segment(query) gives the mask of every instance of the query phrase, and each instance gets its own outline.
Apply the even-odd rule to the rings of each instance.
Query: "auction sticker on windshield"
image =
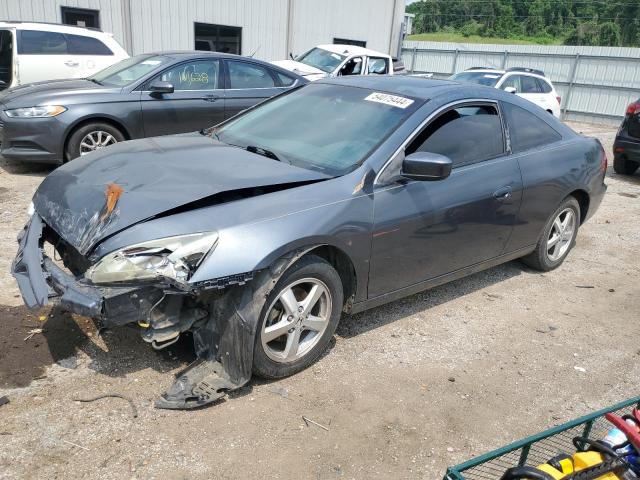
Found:
[[[412,104],[414,100],[399,96],[387,94],[386,93],[374,92],[367,96],[364,100],[381,103],[399,108],[405,109]]]

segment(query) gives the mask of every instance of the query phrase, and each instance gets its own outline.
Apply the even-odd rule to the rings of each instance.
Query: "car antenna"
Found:
[[[256,54],[260,47],[260,44],[249,56],[251,59]]]

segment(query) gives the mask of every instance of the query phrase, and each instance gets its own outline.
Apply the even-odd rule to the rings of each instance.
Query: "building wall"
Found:
[[[404,0],[292,0],[292,30],[290,48],[293,54],[299,54],[318,44],[332,43],[334,37],[355,40],[366,41],[366,47],[396,56],[399,39],[400,27],[403,20]]]
[[[257,58],[270,59],[282,58],[286,50],[287,32],[287,0],[131,0],[132,50],[134,54],[152,51],[167,50],[194,50],[194,23],[197,22],[242,27],[242,55],[249,55],[254,52]]]
[[[0,20],[39,21],[61,23],[61,6],[66,6],[99,10],[102,30],[110,33],[133,55],[151,51],[170,50],[192,50],[194,46],[194,22],[242,27],[242,55],[249,55],[255,52],[255,57],[267,60],[284,59],[290,53],[299,54],[318,44],[331,43],[335,37],[366,41],[367,47],[396,55],[404,9],[404,0],[0,0]],[[130,33],[128,26],[130,17]]]

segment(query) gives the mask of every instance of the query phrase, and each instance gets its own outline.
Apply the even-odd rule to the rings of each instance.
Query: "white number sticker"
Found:
[[[384,104],[392,106],[399,108],[404,109],[411,105],[414,101],[414,100],[399,96],[387,94],[386,93],[374,92],[367,96],[365,100]]]

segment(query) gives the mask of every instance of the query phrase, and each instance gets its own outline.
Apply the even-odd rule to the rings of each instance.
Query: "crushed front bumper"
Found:
[[[43,242],[42,238],[44,223],[36,212],[18,238],[19,246],[17,254],[12,266],[12,274],[16,279],[25,304],[30,308],[38,308],[48,304],[50,298],[57,298],[61,306],[75,313],[100,320],[105,326],[115,326],[138,321],[147,317],[149,311],[164,295],[162,290],[154,286],[144,287],[96,287],[82,282],[62,269],[44,253],[42,246]]]

